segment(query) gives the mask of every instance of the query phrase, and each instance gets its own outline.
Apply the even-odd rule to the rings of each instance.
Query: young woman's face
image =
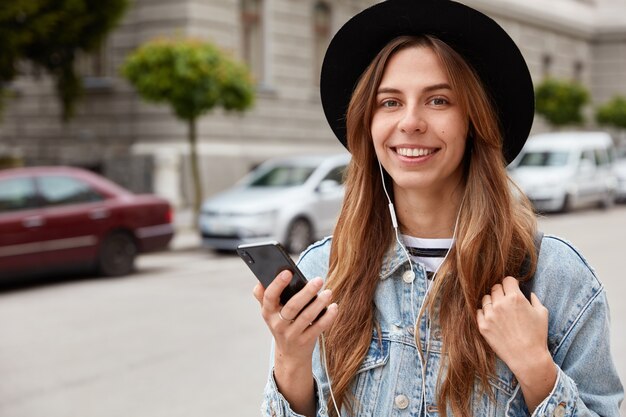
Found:
[[[395,187],[410,190],[445,193],[450,192],[460,183],[463,171],[462,162],[465,149],[468,126],[468,117],[459,105],[457,92],[453,91],[448,78],[438,58],[431,49],[423,47],[412,47],[397,52],[388,62],[378,89],[371,127],[371,132],[376,153],[380,162],[393,179]]]

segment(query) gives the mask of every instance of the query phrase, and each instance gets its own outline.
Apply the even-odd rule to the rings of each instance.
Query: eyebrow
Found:
[[[429,92],[437,90],[447,89],[448,90],[452,90],[451,86],[447,83],[438,83],[440,84],[436,84],[428,86],[423,89],[423,92]],[[395,88],[380,88],[377,92],[377,94],[394,93],[394,94],[401,93],[401,91]]]

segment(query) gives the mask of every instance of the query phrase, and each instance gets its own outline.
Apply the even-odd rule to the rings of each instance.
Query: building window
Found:
[[[76,69],[79,74],[85,77],[104,77],[108,75],[106,69],[106,49],[105,45],[103,45],[92,53],[81,53],[77,55],[76,62]]]
[[[544,78],[546,78],[550,76],[551,75],[552,63],[553,60],[551,55],[545,54],[542,57],[542,73]]]
[[[240,0],[241,19],[242,29],[242,37],[243,43],[242,47],[243,55],[243,59],[250,68],[252,72],[258,80],[263,80],[264,58],[264,52],[263,48],[264,44],[263,27],[263,0]]]
[[[314,82],[317,86],[319,83],[319,78],[325,52],[330,41],[331,33],[332,13],[329,4],[323,1],[318,1],[314,4],[313,13],[313,24],[314,46],[314,72],[313,76]]]
[[[78,76],[82,77],[84,87],[87,91],[106,90],[112,88],[112,83],[111,74],[108,65],[108,52],[107,45],[103,44],[95,51],[91,53],[79,53],[76,57],[75,67]]]
[[[578,82],[582,82],[583,77],[584,65],[581,61],[578,61],[574,62],[574,80]]]

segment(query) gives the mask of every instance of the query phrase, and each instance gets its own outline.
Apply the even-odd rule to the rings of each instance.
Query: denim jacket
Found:
[[[549,395],[534,411],[533,416],[619,416],[619,407],[623,397],[623,389],[611,356],[609,342],[609,311],[604,288],[592,269],[572,245],[556,237],[544,236],[531,289],[549,310],[549,327],[548,346],[558,370],[557,381]],[[423,354],[427,356],[424,381],[414,336],[414,310],[410,302],[421,304],[427,287],[426,271],[422,265],[416,264],[412,273],[400,247],[396,245],[384,259],[375,296],[375,318],[380,325],[382,344],[374,329],[369,350],[358,371],[351,390],[356,400],[353,415],[358,416],[437,416],[436,386],[441,364],[441,331],[436,328],[428,328],[426,313],[419,324]],[[495,402],[479,391],[477,379],[472,403],[474,417],[529,415],[520,387],[507,365],[497,358],[495,377],[489,380],[495,394]],[[300,256],[299,266],[307,278],[327,277],[331,238],[313,245]],[[297,416],[277,389],[271,365],[261,410],[264,416]],[[328,413],[330,391],[325,371],[320,362],[319,341],[313,356],[313,370],[317,394],[317,417],[326,417]],[[342,408],[342,417],[349,414]]]

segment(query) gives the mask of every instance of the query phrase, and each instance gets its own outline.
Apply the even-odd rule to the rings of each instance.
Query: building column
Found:
[[[177,149],[166,147],[160,147],[154,151],[154,192],[160,196],[167,199],[176,208],[180,208],[183,202],[181,192],[181,156]]]
[[[263,68],[262,72],[263,76],[262,83],[263,87],[271,89],[274,85],[273,62],[273,50],[274,46],[273,31],[273,15],[272,11],[274,7],[274,0],[263,0],[262,21],[263,23],[262,28],[263,34],[262,38],[264,43],[263,48],[263,58],[262,62]]]

